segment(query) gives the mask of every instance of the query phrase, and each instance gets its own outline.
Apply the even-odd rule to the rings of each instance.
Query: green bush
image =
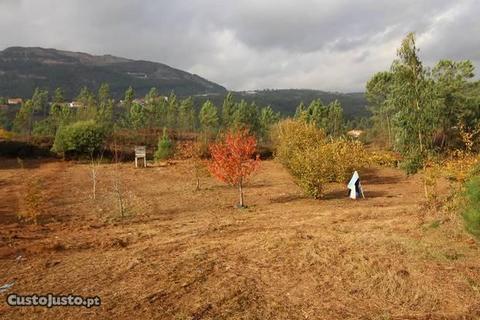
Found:
[[[32,134],[35,136],[48,136],[53,137],[55,134],[55,127],[52,122],[51,119],[47,118],[37,122],[33,125],[33,129]]]
[[[327,138],[322,129],[317,128],[314,124],[309,124],[303,121],[285,120],[277,124],[273,131],[273,135],[272,139],[276,146],[275,154],[277,158],[290,172],[299,186],[303,189],[306,194],[315,198],[322,198],[325,184],[332,182],[346,182],[354,170],[358,169],[366,165],[368,162],[366,151],[361,143],[357,141],[350,141],[342,138],[336,139]]]
[[[85,121],[81,121],[65,126],[60,127],[57,131],[52,149],[52,151],[62,154],[70,153],[81,154],[90,154],[99,150],[102,146],[106,137],[106,132],[103,127],[99,125],[93,120],[89,120]]]
[[[420,153],[412,153],[407,155],[403,161],[402,161],[400,166],[402,170],[403,170],[408,174],[406,175],[411,175],[416,173],[423,167],[424,163],[424,159]]]
[[[173,155],[173,144],[171,140],[170,140],[168,136],[165,127],[163,131],[163,136],[159,139],[157,149],[154,155],[155,160],[158,161],[165,160],[169,158]]]
[[[463,213],[463,217],[467,231],[475,236],[480,240],[480,175],[472,178],[466,183],[464,196],[466,201],[465,206]]]

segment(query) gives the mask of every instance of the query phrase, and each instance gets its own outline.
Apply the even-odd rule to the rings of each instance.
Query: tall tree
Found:
[[[280,114],[273,111],[273,109],[269,106],[265,107],[263,107],[260,112],[259,118],[260,128],[260,135],[261,139],[265,141],[266,140],[268,139],[271,126],[279,121],[280,117]]]
[[[53,98],[51,102],[59,104],[64,103],[64,93],[62,89],[60,88],[56,88],[54,92]]]
[[[327,134],[333,136],[337,136],[341,135],[344,128],[343,108],[338,100],[331,102],[327,107],[327,119],[326,130]]]
[[[165,125],[165,121],[166,113],[164,109],[163,99],[160,98],[157,88],[151,88],[150,90],[144,98],[145,102],[145,108],[143,111],[146,117],[146,127],[151,128],[160,128]]]
[[[374,128],[382,138],[386,136],[386,144],[389,148],[393,146],[393,127],[392,122],[395,111],[395,107],[390,101],[393,78],[393,73],[387,71],[377,73],[367,82],[366,89],[366,97],[369,104],[369,108],[373,116]]]
[[[10,131],[11,127],[12,124],[5,110],[0,110],[0,128],[2,128],[8,131],[9,129]]]
[[[45,116],[48,114],[49,108],[49,101],[48,91],[44,90],[41,89],[37,87],[35,90],[31,100],[33,104],[33,108],[34,112],[38,112]]]
[[[302,101],[297,107],[293,118],[305,121],[308,119],[306,108],[304,102]]]
[[[18,111],[14,120],[13,129],[16,132],[23,134],[31,135],[33,127],[33,121],[34,105],[32,100],[26,100],[21,106],[20,110]]]
[[[88,120],[95,119],[97,111],[96,105],[97,103],[94,94],[85,86],[81,88],[81,89],[77,97],[76,96],[76,100],[81,106],[77,115],[78,120]]]
[[[154,102],[149,105],[149,111],[154,124],[153,123],[153,127],[158,128],[162,128],[166,126],[167,124],[167,106],[168,102],[167,101],[166,102],[164,97],[158,97]]]
[[[131,123],[130,125],[129,120],[130,111],[132,107],[135,97],[135,93],[134,89],[130,86],[124,93],[124,97],[123,102],[121,105],[122,107],[122,111],[120,115],[120,125],[126,128],[131,127]]]
[[[97,101],[98,101],[97,122],[107,125],[112,123],[113,119],[113,108],[114,102],[110,95],[110,89],[108,83],[103,83],[100,87],[98,92],[98,96]]]
[[[231,92],[228,92],[224,99],[222,107],[222,116],[221,114],[222,120],[222,124],[223,128],[229,128],[232,126],[234,114],[235,112],[235,103],[233,95]]]
[[[146,95],[145,98],[145,103],[147,104],[152,103],[156,100],[158,100],[159,96],[158,90],[154,87],[152,87]]]
[[[470,61],[460,61],[440,60],[432,70],[425,68],[419,58],[414,35],[410,32],[403,41],[389,72],[381,72],[374,75],[367,84],[366,96],[373,114],[373,121],[380,130],[388,133],[389,141],[394,148],[402,153],[406,160],[404,164],[407,171],[414,172],[422,165],[424,159],[429,153],[456,148],[463,142],[462,135],[462,130],[473,134],[480,125],[480,82],[473,80],[474,67]]]
[[[68,124],[74,121],[74,117],[73,110],[69,107],[67,105],[58,103],[54,103],[51,108],[50,110],[49,117],[52,118],[52,119],[55,124],[57,129],[60,125]]]
[[[131,124],[132,128],[137,130],[145,128],[147,124],[147,120],[148,114],[146,111],[145,107],[139,104],[135,103],[134,102],[130,110],[129,117],[129,123]]]
[[[134,89],[131,86],[125,91],[124,96],[124,106],[127,113],[129,113],[131,107],[135,98],[135,93]]]
[[[166,123],[169,128],[173,129],[177,128],[178,105],[178,101],[176,95],[172,91],[169,97],[168,96],[167,106]]]
[[[248,129],[252,134],[258,134],[260,130],[259,118],[259,114],[258,109],[254,102],[248,104],[245,100],[241,100],[240,102],[235,105],[235,111],[233,117],[232,123],[232,127],[238,130]]]
[[[419,58],[415,40],[415,35],[411,32],[402,42],[401,46],[397,53],[398,58],[393,64],[391,68],[393,76],[393,84],[391,97],[392,103],[398,110],[396,117],[397,125],[397,148],[402,152],[415,160],[416,163],[422,163],[418,159],[425,157],[425,152],[431,147],[432,137],[435,129],[434,124],[434,106],[435,100],[433,82],[427,78],[427,72]]]
[[[186,131],[193,131],[195,128],[195,112],[193,100],[191,97],[188,98],[181,101],[179,109],[178,122],[180,129]]]
[[[327,106],[324,105],[320,99],[316,99],[312,101],[311,102],[306,111],[306,118],[308,122],[313,123],[318,127],[321,128],[326,129],[326,128],[328,124],[328,110]]]
[[[205,132],[213,132],[217,127],[218,129],[219,117],[218,119],[217,109],[210,100],[207,100],[202,106],[202,107],[199,114],[199,121],[202,128]]]
[[[449,60],[440,60],[431,72],[435,83],[436,94],[438,99],[438,108],[437,113],[440,126],[440,132],[442,139],[440,146],[443,148],[447,146],[453,147],[458,134],[455,129],[461,125],[468,131],[474,130],[480,124],[480,109],[476,97],[480,97],[479,92],[470,89],[475,85],[471,80],[474,76],[474,67],[470,60],[456,62]]]

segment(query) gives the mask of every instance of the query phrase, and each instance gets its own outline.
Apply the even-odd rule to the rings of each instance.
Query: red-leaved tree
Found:
[[[212,158],[208,165],[208,169],[213,176],[226,183],[238,187],[240,199],[239,207],[244,207],[243,190],[243,184],[250,175],[259,167],[260,161],[258,155],[254,157],[256,146],[256,141],[255,137],[248,134],[248,131],[243,131],[227,133],[223,142],[212,144],[209,148]]]

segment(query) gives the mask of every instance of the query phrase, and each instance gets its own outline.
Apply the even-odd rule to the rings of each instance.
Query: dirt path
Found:
[[[125,319],[139,318],[146,319],[478,319],[480,315],[480,248],[462,231],[458,218],[424,210],[421,183],[417,177],[408,178],[395,169],[374,168],[361,172],[367,199],[357,201],[347,200],[344,186],[333,186],[324,200],[316,201],[304,197],[289,175],[279,164],[267,160],[246,189],[247,210],[233,209],[237,196],[234,189],[222,185],[209,178],[202,180],[202,191],[193,192],[194,184],[188,164],[182,162],[172,166],[136,170],[127,164],[121,165],[118,175],[124,189],[123,198],[127,208],[127,217],[120,219],[117,198],[113,192],[114,165],[105,165],[99,169],[99,191],[97,201],[92,200],[88,166],[56,162],[27,164],[29,169],[19,170],[10,162],[0,169],[0,269],[0,285],[17,279],[11,293],[71,293],[102,297],[102,306],[98,308],[12,308],[0,302],[0,316],[12,319],[43,319],[48,318],[83,319],[93,317]],[[14,197],[30,177],[41,177],[44,182],[43,192],[49,200],[39,226],[16,223]]]

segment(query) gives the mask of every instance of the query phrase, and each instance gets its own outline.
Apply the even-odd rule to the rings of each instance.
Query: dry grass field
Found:
[[[22,169],[15,159],[0,159],[0,286],[15,280],[13,288],[1,294],[0,319],[365,319],[480,319],[480,247],[463,230],[459,218],[425,209],[421,178],[404,176],[399,170],[375,167],[361,172],[366,199],[355,201],[347,199],[345,185],[332,186],[324,199],[319,201],[304,197],[283,167],[274,161],[263,161],[260,171],[246,186],[247,209],[235,209],[237,191],[210,178],[202,178],[202,190],[195,192],[191,164],[180,161],[170,165],[136,169],[130,163],[101,165],[98,169],[97,198],[93,201],[89,165],[70,162],[26,160]],[[5,296],[12,292],[23,294],[73,294],[101,297],[101,307],[14,308],[6,305]],[[16,214],[34,206],[40,213],[37,224],[20,222]],[[125,206],[125,217],[120,217],[117,194],[113,188],[116,178]]]

